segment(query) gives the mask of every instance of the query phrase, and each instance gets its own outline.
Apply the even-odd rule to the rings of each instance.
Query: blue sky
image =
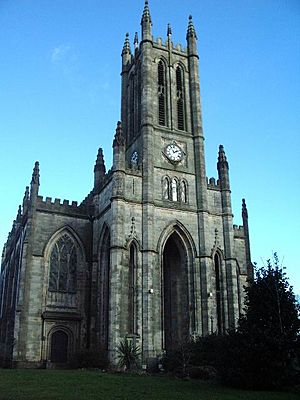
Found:
[[[192,14],[198,37],[204,130],[206,138],[206,159],[208,176],[215,176],[218,145],[224,144],[229,163],[235,224],[241,224],[241,199],[245,196],[249,213],[252,259],[260,265],[276,251],[285,266],[296,293],[300,294],[300,269],[298,251],[300,232],[299,136],[300,124],[300,0],[150,0],[154,37],[166,37],[167,23],[171,23],[174,42],[184,44],[189,14]],[[1,185],[0,208],[0,247],[2,248],[24,194],[25,186],[29,184],[35,160],[40,160],[41,178],[40,195],[81,201],[93,187],[93,169],[98,147],[103,146],[107,167],[111,165],[112,152],[111,145],[116,123],[120,116],[120,56],[126,31],[132,41],[135,31],[140,32],[140,19],[144,4],[144,0],[112,1],[80,0],[0,0],[0,173]]]

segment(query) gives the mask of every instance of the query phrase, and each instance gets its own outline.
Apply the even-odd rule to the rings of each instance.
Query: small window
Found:
[[[168,178],[166,176],[163,181],[163,197],[165,200],[169,200],[170,198],[170,183]]]
[[[187,203],[187,185],[185,181],[181,181],[181,202],[183,203]]]
[[[173,177],[172,182],[172,200],[174,201],[178,201],[178,183],[175,177],[174,179]]]

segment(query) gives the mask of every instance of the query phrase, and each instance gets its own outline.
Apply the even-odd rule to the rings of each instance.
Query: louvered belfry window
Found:
[[[69,236],[65,234],[57,240],[52,249],[50,257],[50,265],[49,288],[50,291],[66,292],[70,292],[72,293],[76,292],[76,280],[77,258],[76,249],[74,243]]]
[[[183,80],[183,76],[182,69],[178,66],[176,70],[176,81],[177,101],[177,126],[179,130],[183,130],[185,129],[184,118],[184,99]]]
[[[165,72],[164,64],[161,60],[158,64],[158,117],[159,125],[166,126],[166,103]]]

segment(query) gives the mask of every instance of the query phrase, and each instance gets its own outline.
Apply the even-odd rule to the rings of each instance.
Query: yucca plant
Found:
[[[119,344],[117,348],[117,351],[119,359],[118,363],[119,367],[124,369],[127,370],[131,370],[139,367],[139,358],[141,353],[139,347],[131,340],[126,339],[128,338],[124,338]]]

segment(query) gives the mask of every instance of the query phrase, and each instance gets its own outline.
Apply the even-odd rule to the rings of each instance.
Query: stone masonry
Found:
[[[206,177],[196,32],[190,16],[186,35],[187,47],[172,44],[172,27],[168,26],[166,41],[153,39],[150,9],[146,0],[141,21],[141,40],[135,35],[133,52],[127,34],[122,52],[122,79],[121,120],[118,124],[113,142],[113,164],[111,170],[106,171],[102,148],[99,149],[94,170],[94,187],[82,204],[39,196],[40,164],[35,164],[30,187],[26,188],[24,198],[3,251],[0,284],[0,362],[20,367],[66,363],[76,351],[87,347],[99,348],[107,352],[112,363],[116,364],[116,349],[121,339],[128,338],[138,344],[142,351],[142,362],[146,365],[193,336],[223,331],[235,325],[243,307],[243,287],[252,276],[247,209],[244,199],[242,205],[243,226],[233,226],[228,162],[223,146],[219,147],[217,167],[218,179]]]

